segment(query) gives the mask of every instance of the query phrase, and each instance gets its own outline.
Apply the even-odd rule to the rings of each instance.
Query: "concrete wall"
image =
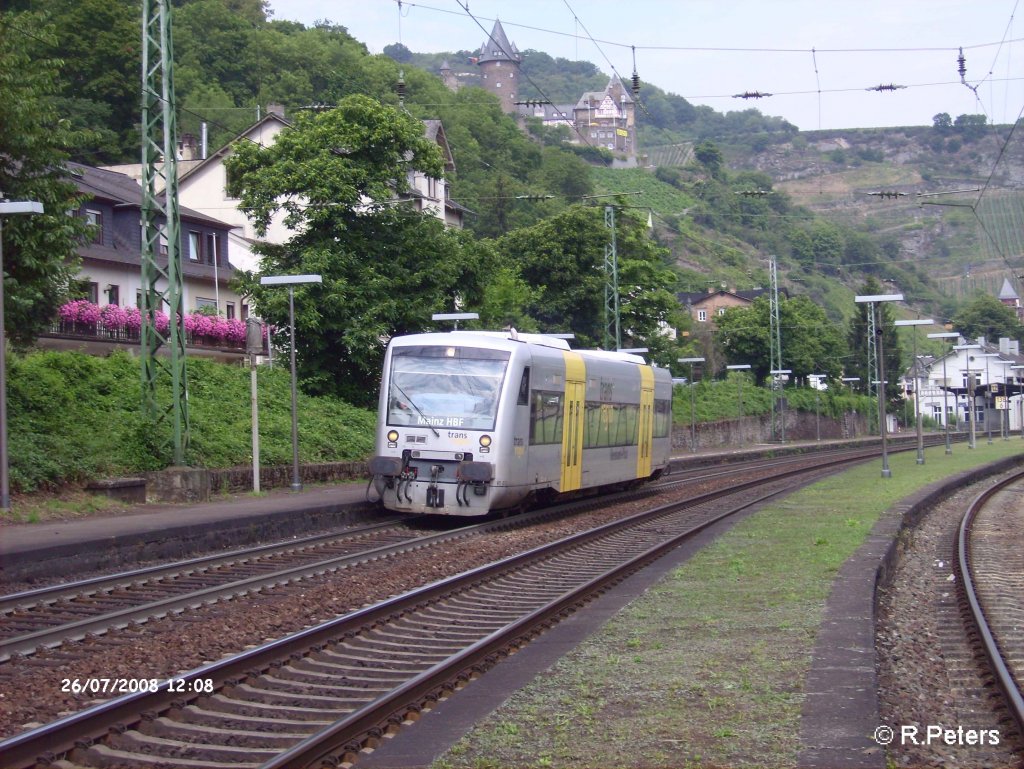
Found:
[[[705,423],[696,423],[696,450],[714,450],[737,449],[752,445],[772,442],[771,415],[763,415]],[[867,422],[864,414],[849,413],[841,421],[823,416],[816,422],[815,414],[787,410],[784,415],[785,437],[787,441],[799,441],[814,440],[820,435],[821,440],[831,440],[862,437],[867,435]],[[675,449],[686,450],[691,448],[691,429],[685,425],[675,425],[673,431],[672,444]],[[776,442],[782,437],[782,415],[777,415]]]

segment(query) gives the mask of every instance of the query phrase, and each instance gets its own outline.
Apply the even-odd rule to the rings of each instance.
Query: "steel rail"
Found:
[[[499,521],[489,520],[436,535],[412,538],[401,543],[307,563],[290,568],[187,592],[48,627],[0,640],[0,664],[18,655],[24,656],[71,641],[179,612],[228,598],[241,596],[263,588],[349,566],[373,558],[394,555],[415,546],[438,544],[449,540],[459,532],[473,534],[498,527],[525,526],[537,520],[587,509],[596,501],[587,497]],[[93,596],[128,586],[134,587],[175,576],[190,576],[272,555],[284,554],[336,540],[378,532],[396,524],[400,519],[390,520],[345,531],[316,535],[284,543],[277,543],[151,567],[0,597],[0,624],[17,609],[36,608],[74,597]],[[618,498],[630,498],[659,491],[699,479],[712,478],[744,469],[761,469],[790,464],[798,460],[788,457],[767,461],[759,459],[730,465],[730,469],[671,478],[663,483],[619,493]],[[798,459],[806,464],[806,455]]]
[[[994,496],[1008,487],[1024,480],[1024,470],[991,486],[976,497],[969,507],[960,524],[957,537],[957,560],[960,583],[970,610],[971,616],[998,686],[1004,695],[1007,707],[1016,722],[1018,730],[1024,735],[1024,701],[1019,684],[1007,666],[980,601],[971,569],[970,540],[972,526],[977,516]]]
[[[549,544],[426,586],[342,617],[189,672],[173,679],[187,682],[212,677],[220,688],[259,675],[295,655],[322,650],[340,638],[350,637],[360,630],[399,616],[413,605],[434,602],[466,586],[484,581],[502,572],[514,571],[532,560],[550,557],[553,545]],[[170,682],[163,682],[155,693],[141,692],[114,699],[12,738],[0,744],[6,767],[32,766],[41,756],[45,762],[79,745],[87,744],[101,737],[114,725],[120,730],[131,728],[147,713],[159,712],[171,706],[180,707],[200,698],[201,694],[182,694],[170,691]],[[685,509],[729,495],[747,495],[754,487],[809,473],[825,471],[866,458],[859,455],[832,460],[814,467],[805,466],[776,475],[772,479],[749,482],[655,509],[578,534],[560,541],[562,547],[579,544],[666,514],[666,508]],[[301,742],[301,750],[324,753],[322,739],[327,739],[334,751],[352,741],[351,731],[343,733],[340,726],[333,726],[314,743],[311,739]],[[455,655],[456,666],[493,656],[499,639],[493,635]],[[396,713],[395,699],[375,705],[375,715],[363,711],[358,718],[360,728],[382,714],[385,721]],[[420,675],[400,687],[406,693],[444,685],[435,679],[442,674],[439,668],[430,679]],[[651,558],[675,545],[662,543],[632,560],[634,570],[646,558]],[[506,634],[530,635],[524,620],[517,620]],[[555,602],[563,608],[549,610],[549,615],[564,610],[566,602],[579,602],[565,594]],[[758,501],[747,496],[740,507],[748,507]],[[773,496],[786,490],[775,490],[768,496]]]
[[[546,605],[523,616],[404,683],[390,692],[261,765],[259,769],[286,769],[327,764],[338,764],[362,750],[367,737],[373,739],[384,731],[386,725],[403,723],[408,712],[419,710],[419,702],[436,699],[444,689],[454,688],[453,681],[469,679],[471,672],[483,672],[506,654],[509,647],[518,648],[539,632],[538,628],[555,621],[560,616],[665,554],[696,534],[743,510],[791,490],[786,488],[755,497],[747,497],[737,505],[655,545],[564,593]],[[687,503],[674,503],[637,515],[633,526],[691,505]],[[717,498],[749,491],[744,484],[727,491],[713,492],[710,496]],[[619,521],[608,527],[620,528]],[[543,546],[539,551],[546,551],[550,546]]]
[[[162,579],[184,573],[194,573],[278,553],[283,553],[347,537],[352,537],[386,528],[402,522],[400,517],[346,530],[341,530],[243,549],[168,563],[159,564],[123,572],[98,576],[88,579],[56,584],[25,591],[0,596],[0,619],[19,609],[23,609],[82,595],[91,595],[130,585]]]
[[[262,574],[133,606],[7,639],[0,640],[0,663],[15,656],[32,654],[41,648],[57,648],[68,641],[79,640],[90,634],[95,634],[194,608],[230,598],[235,598],[264,589],[352,566],[364,562],[472,535],[479,529],[492,528],[499,524],[491,522],[484,524],[475,524],[432,535],[412,537],[403,541],[300,565],[266,574]]]

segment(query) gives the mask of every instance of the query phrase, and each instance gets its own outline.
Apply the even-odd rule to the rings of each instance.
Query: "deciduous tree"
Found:
[[[803,379],[812,374],[824,374],[837,379],[841,373],[845,346],[839,333],[820,307],[807,296],[798,296],[791,299],[780,297],[779,310],[782,367],[791,370],[794,378]],[[730,363],[749,363],[757,382],[762,383],[768,378],[771,370],[770,341],[770,303],[767,296],[761,296],[749,307],[730,308],[716,318],[716,340]]]
[[[45,214],[5,217],[3,232],[5,324],[9,339],[19,344],[27,344],[53,321],[58,306],[66,299],[70,281],[77,268],[76,249],[87,228],[83,220],[66,215],[79,207],[79,195],[64,166],[70,151],[82,138],[57,112],[53,100],[59,90],[58,73],[61,62],[49,56],[55,42],[54,30],[40,15],[31,13],[0,13],[0,198],[42,202]]]
[[[952,318],[954,327],[967,338],[972,339],[984,337],[991,342],[1003,337],[1021,340],[1024,330],[1013,309],[1003,304],[996,298],[987,294],[980,294],[961,308]]]
[[[283,246],[261,245],[261,274],[321,274],[324,284],[300,287],[296,293],[297,350],[305,389],[314,393],[336,393],[355,403],[373,403],[385,344],[392,335],[432,329],[431,313],[452,310],[459,299],[469,306],[479,303],[484,270],[495,268],[485,244],[474,242],[468,233],[448,231],[438,218],[409,211],[394,195],[403,190],[409,166],[439,178],[443,172],[437,145],[425,139],[423,125],[405,113],[358,95],[345,98],[336,109],[318,114],[300,113],[293,128],[283,131],[271,147],[240,143],[227,163],[231,179],[229,189],[262,232],[278,209],[286,211],[286,222],[295,233]],[[241,287],[255,297],[261,315],[280,328],[288,323],[287,291],[259,286],[257,275],[244,275]]]

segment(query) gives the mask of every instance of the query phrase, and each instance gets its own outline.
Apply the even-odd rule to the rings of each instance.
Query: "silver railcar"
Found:
[[[660,475],[670,459],[671,387],[670,372],[648,365],[637,355],[597,351],[573,351],[563,339],[531,334],[456,331],[393,338],[386,353],[380,398],[375,455],[368,464],[375,488],[386,508],[400,512],[474,516],[528,505],[535,497],[638,482]]]

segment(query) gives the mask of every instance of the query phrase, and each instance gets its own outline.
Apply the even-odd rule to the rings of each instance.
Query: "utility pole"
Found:
[[[867,394],[869,398],[877,397],[877,387],[876,383],[879,378],[877,373],[878,361],[876,342],[877,338],[875,322],[876,318],[872,304],[869,304],[866,315],[867,319]],[[881,424],[878,429],[881,430]]]
[[[610,240],[605,249],[604,269],[605,277],[604,306],[604,322],[605,326],[604,345],[606,349],[619,350],[621,346],[620,312],[619,297],[615,221],[614,208],[610,206],[605,206],[605,225],[610,229]],[[614,347],[610,346],[614,341]]]
[[[777,267],[776,258],[773,254],[769,259],[770,285],[770,371],[782,370],[782,354],[779,316]],[[772,374],[771,391],[771,439],[776,440],[776,416],[777,412],[776,393],[776,379]],[[785,433],[783,424],[781,432],[783,442]]]
[[[154,429],[168,419],[172,432],[172,452],[174,464],[183,466],[189,439],[182,286],[176,157],[177,150],[170,1],[166,0],[142,0],[142,149],[141,158],[143,195],[142,208],[141,303],[141,369],[144,413],[148,416]],[[160,370],[169,374],[172,388],[169,406],[160,406],[156,392]],[[156,312],[167,311],[169,321],[165,332],[157,329]],[[166,242],[166,267],[158,258]],[[158,180],[163,180],[163,195],[158,194]],[[157,356],[163,348],[168,356]]]

